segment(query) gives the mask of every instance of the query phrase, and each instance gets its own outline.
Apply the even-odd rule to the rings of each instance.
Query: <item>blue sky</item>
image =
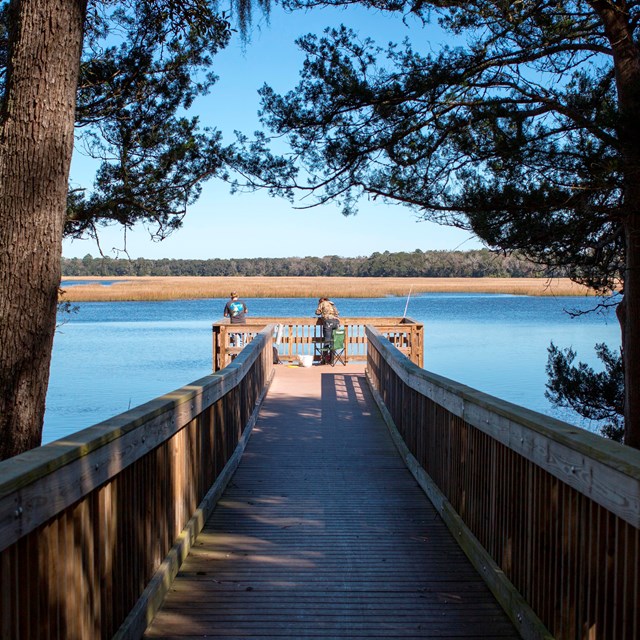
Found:
[[[126,246],[130,257],[202,259],[214,258],[317,256],[329,255],[362,256],[375,252],[477,248],[481,244],[467,232],[422,221],[408,208],[362,200],[356,216],[344,217],[336,206],[329,205],[308,210],[297,209],[285,200],[273,198],[264,192],[230,195],[228,185],[211,180],[205,186],[200,200],[189,209],[182,228],[162,242],[153,242],[145,229],[141,227],[127,233]],[[234,129],[250,134],[259,127],[257,113],[259,106],[258,90],[265,82],[279,92],[286,92],[296,85],[303,58],[293,41],[308,32],[321,33],[324,28],[344,23],[360,33],[362,37],[370,36],[381,46],[410,36],[415,47],[437,49],[446,39],[434,24],[425,28],[414,20],[405,25],[400,17],[371,12],[357,7],[345,9],[315,9],[309,12],[286,13],[275,6],[268,22],[261,16],[256,16],[250,42],[243,45],[238,37],[214,59],[214,71],[220,77],[210,94],[196,102],[194,109],[204,125],[222,130],[226,142],[232,142]],[[102,230],[99,242],[104,253],[116,257],[125,245],[122,229],[116,226]],[[87,254],[99,255],[98,247],[93,240],[67,241],[63,245],[64,257],[81,257]],[[86,159],[76,153],[71,170],[71,182],[87,185],[92,182]]]

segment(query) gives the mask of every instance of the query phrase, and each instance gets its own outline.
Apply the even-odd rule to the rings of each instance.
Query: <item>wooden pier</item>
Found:
[[[239,467],[183,565],[159,613],[145,634],[146,638],[208,637],[215,638],[517,638],[518,634],[407,469],[397,451],[368,388],[361,364],[344,367],[276,367],[275,377]]]
[[[228,319],[222,319],[212,324],[213,337],[212,354],[213,370],[218,371],[228,365],[242,349],[230,343],[233,334],[242,336],[243,345],[248,344],[268,326],[276,327],[276,335],[273,340],[281,360],[286,363],[297,362],[298,356],[311,355],[316,363],[320,360],[318,348],[323,344],[321,321],[317,318],[287,317],[269,318],[250,318],[244,324],[231,324]],[[367,341],[366,326],[374,327],[400,352],[419,367],[423,367],[424,345],[424,325],[410,318],[346,317],[341,319],[341,326],[345,331],[345,362],[367,362]]]
[[[274,364],[273,349],[278,343],[276,324],[247,327],[247,345],[238,353],[228,353],[228,327],[214,328],[214,373],[143,405],[59,440],[0,463],[0,638],[58,640],[221,637],[240,638],[521,638],[532,640],[638,640],[640,628],[640,452],[537,413],[487,395],[422,369],[422,326],[403,319],[378,320],[353,330],[346,365],[302,367]],[[292,321],[282,355],[293,358],[300,349],[315,349],[311,320]]]

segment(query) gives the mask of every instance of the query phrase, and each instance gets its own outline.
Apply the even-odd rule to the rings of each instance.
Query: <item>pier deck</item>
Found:
[[[279,366],[238,469],[180,571],[158,615],[146,631],[145,638],[487,638],[515,638],[519,636],[404,465],[393,444],[364,378],[364,364],[305,368]]]

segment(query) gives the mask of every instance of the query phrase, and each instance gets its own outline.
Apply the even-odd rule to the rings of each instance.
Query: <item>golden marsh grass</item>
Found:
[[[87,278],[81,280],[91,280],[91,284],[75,285],[65,290],[60,300],[72,302],[87,301],[153,301],[204,298],[228,298],[230,291],[236,291],[244,298],[318,297],[323,296],[347,298],[381,297],[390,295],[407,296],[411,290],[412,294],[432,292],[455,293],[492,293],[537,296],[578,296],[593,295],[592,291],[567,279],[521,278],[367,278],[333,277],[154,277]],[[115,282],[109,286],[103,286],[102,281]]]

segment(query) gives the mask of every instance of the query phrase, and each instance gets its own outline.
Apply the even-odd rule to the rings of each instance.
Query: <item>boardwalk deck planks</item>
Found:
[[[238,470],[182,567],[158,615],[145,634],[147,638],[203,636],[257,638],[379,638],[456,637],[517,638],[517,634],[399,457],[368,390],[361,366],[350,365],[337,370],[326,367],[302,368],[279,367]]]

